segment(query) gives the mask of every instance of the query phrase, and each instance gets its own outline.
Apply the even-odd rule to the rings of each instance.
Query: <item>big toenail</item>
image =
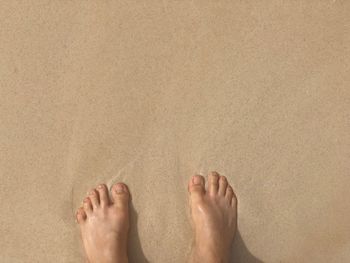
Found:
[[[194,176],[193,179],[193,183],[196,184],[200,184],[201,182],[200,177],[198,176]]]
[[[115,188],[115,190],[117,193],[121,193],[125,190],[124,189],[123,185],[119,184],[117,184]]]

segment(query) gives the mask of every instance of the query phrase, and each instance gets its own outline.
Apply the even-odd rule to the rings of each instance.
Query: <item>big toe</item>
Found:
[[[130,196],[128,188],[125,184],[121,183],[116,183],[118,184],[113,185],[112,190],[112,196],[114,201],[114,205],[118,207],[124,208],[128,206],[129,198]]]
[[[191,199],[196,200],[201,198],[205,193],[205,184],[204,177],[200,175],[194,175],[189,182],[188,189]]]

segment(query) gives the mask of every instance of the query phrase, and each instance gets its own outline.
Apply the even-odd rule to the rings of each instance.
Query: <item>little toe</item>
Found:
[[[98,192],[94,189],[93,189],[89,191],[89,197],[91,201],[93,208],[96,209],[100,205]]]
[[[76,219],[77,223],[81,224],[81,223],[85,222],[86,219],[86,215],[84,209],[81,207],[77,210],[76,215]]]
[[[228,185],[227,180],[225,176],[220,176],[219,181],[219,185],[218,194],[221,196],[225,196],[227,185]]]
[[[200,175],[194,175],[189,182],[188,186],[188,190],[190,194],[191,198],[198,199],[202,197],[205,193],[205,184],[204,177]]]
[[[118,207],[126,207],[128,206],[129,196],[129,192],[128,188],[125,184],[121,183],[116,183],[112,188],[112,196],[114,200],[114,205]]]
[[[210,173],[208,177],[208,190],[211,195],[214,195],[218,193],[219,185],[219,179],[220,175],[216,172],[214,171]]]
[[[232,199],[234,195],[233,190],[231,186],[228,186],[226,190],[225,197],[230,204],[231,204]]]
[[[100,184],[97,188],[98,194],[99,192],[100,203],[101,207],[105,207],[109,205],[110,203],[110,201],[108,193],[107,186],[104,184]]]
[[[83,202],[83,208],[87,216],[90,216],[92,213],[93,209],[91,201],[89,197],[86,197]]]

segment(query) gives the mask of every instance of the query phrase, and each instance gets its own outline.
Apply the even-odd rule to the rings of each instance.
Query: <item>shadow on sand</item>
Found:
[[[246,246],[243,240],[239,231],[238,229],[232,249],[231,258],[231,263],[264,263],[263,261],[257,258],[253,255],[250,252]]]
[[[132,263],[149,263],[148,259],[145,256],[143,252],[138,232],[137,222],[138,218],[138,215],[132,203],[130,205],[130,230],[128,244],[128,248],[129,262]]]

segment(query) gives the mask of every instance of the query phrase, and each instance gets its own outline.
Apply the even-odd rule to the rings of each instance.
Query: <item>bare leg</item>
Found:
[[[228,263],[229,261],[231,246],[236,232],[237,224],[237,200],[232,188],[228,183],[226,178],[213,171],[208,177],[207,189],[205,189],[205,181],[202,175],[193,176],[189,183],[188,187],[190,195],[189,199],[190,203],[193,228],[194,232],[194,241],[189,261],[191,263]]]
[[[129,227],[129,216],[128,205],[130,197],[128,188],[125,184],[119,183],[112,187],[112,200],[110,199],[106,185],[99,185],[96,189],[92,189],[87,197],[83,200],[83,207],[80,207],[77,211],[76,217],[80,227],[83,242],[87,258],[89,263],[128,263],[127,248],[127,239]]]

